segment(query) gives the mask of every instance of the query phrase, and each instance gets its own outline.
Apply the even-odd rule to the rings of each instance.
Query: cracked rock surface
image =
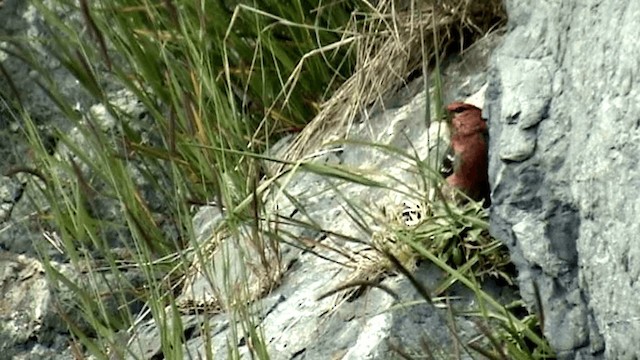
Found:
[[[622,3],[598,1],[567,1],[523,2],[506,0],[510,27],[504,41],[493,57],[485,114],[490,120],[490,180],[492,187],[491,232],[507,243],[519,272],[520,288],[529,304],[534,305],[534,283],[539,288],[545,319],[545,334],[562,359],[634,359],[640,357],[640,309],[638,305],[640,257],[640,203],[638,199],[640,138],[638,115],[640,95],[637,83],[640,48],[631,45],[640,29],[638,22],[634,20],[640,13],[640,2]]]

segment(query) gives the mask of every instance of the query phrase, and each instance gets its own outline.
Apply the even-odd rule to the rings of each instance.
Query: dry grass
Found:
[[[364,113],[366,108],[378,103],[387,95],[404,86],[411,75],[433,65],[448,52],[462,50],[506,20],[506,16],[501,1],[495,0],[480,2],[469,0],[454,0],[441,2],[431,1],[419,2],[412,0],[404,8],[398,9],[392,0],[381,0],[376,5],[370,4],[373,16],[369,15],[363,20],[352,18],[353,38],[344,38],[344,42],[353,42],[358,54],[355,74],[342,85],[332,98],[323,105],[319,113],[299,134],[283,153],[288,160],[296,160],[318,149],[326,142],[343,139],[357,116]]]

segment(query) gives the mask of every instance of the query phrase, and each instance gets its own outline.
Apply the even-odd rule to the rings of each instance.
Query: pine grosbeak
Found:
[[[451,123],[451,140],[450,144],[453,155],[452,174],[446,178],[446,185],[442,192],[449,197],[456,199],[454,188],[460,190],[470,198],[476,201],[484,200],[485,207],[490,204],[490,191],[488,179],[488,131],[486,121],[481,118],[481,110],[473,105],[460,102],[453,102],[447,106],[447,110],[452,113],[453,117]]]

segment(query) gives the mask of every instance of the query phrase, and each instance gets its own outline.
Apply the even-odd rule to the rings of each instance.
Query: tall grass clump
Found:
[[[51,258],[49,249],[41,249],[52,282],[78,296],[69,300],[70,308],[79,309],[84,319],[69,318],[69,327],[77,340],[95,355],[111,351],[124,351],[115,334],[139,321],[137,312],[142,303],[162,331],[163,349],[170,358],[180,358],[181,325],[178,316],[165,308],[173,304],[173,295],[194,258],[207,256],[195,240],[192,225],[193,205],[215,204],[225,213],[225,227],[231,229],[255,214],[249,202],[263,171],[251,154],[261,153],[280,136],[298,130],[316,114],[320,104],[350,74],[354,56],[341,39],[356,7],[355,0],[320,5],[315,1],[266,1],[229,4],[218,1],[160,1],[132,0],[98,1],[32,1],[48,28],[46,36],[28,39],[9,39],[12,46],[8,51],[39,73],[37,81],[68,122],[52,132],[56,149],[49,148],[41,126],[23,111],[25,133],[33,147],[33,162],[27,170],[37,170],[46,215],[62,256]],[[94,106],[80,110],[38,58],[45,52],[73,75]],[[59,268],[53,258],[69,261],[78,273],[90,268],[88,277],[77,278]],[[144,281],[134,281],[124,274],[133,267],[142,274]],[[103,301],[108,292],[117,306],[108,308]],[[13,103],[17,109],[28,109],[28,104]],[[106,275],[108,288],[97,286]]]

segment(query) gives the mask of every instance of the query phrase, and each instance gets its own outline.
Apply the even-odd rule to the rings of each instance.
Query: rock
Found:
[[[68,330],[65,320],[70,321],[88,334],[93,334],[93,329],[82,316],[79,308],[83,304],[77,297],[77,293],[63,286],[54,291],[51,285],[52,278],[46,277],[43,262],[26,256],[0,251],[0,348],[2,352],[0,359],[68,359],[73,357]],[[125,289],[121,288],[122,293],[114,292],[115,284],[123,279],[116,279],[109,273],[96,275],[96,271],[79,273],[71,265],[52,262],[53,267],[76,284],[85,284],[86,288],[95,287],[97,293],[101,294],[104,311],[115,319],[117,314],[123,315],[118,306],[121,295],[129,299],[131,307],[129,311],[136,313],[141,309],[141,302],[135,299],[131,290],[128,294]],[[141,286],[143,277],[141,273],[135,270],[122,274],[132,286]]]
[[[202,260],[193,254],[190,258],[191,269],[188,273],[181,293],[175,301],[184,312],[192,312],[203,308],[209,311],[228,310],[237,302],[252,302],[260,298],[278,284],[282,275],[282,264],[292,260],[290,253],[293,249],[285,243],[275,247],[265,236],[255,239],[250,226],[242,226],[232,233],[220,226],[223,219],[218,207],[204,206],[194,215],[194,228],[197,229],[196,240],[202,252],[209,255]]]
[[[640,27],[634,19],[640,12],[640,5],[593,1],[507,2],[509,30],[503,43],[493,58],[485,114],[490,120],[490,180],[492,187],[491,232],[508,244],[519,273],[519,281],[523,296],[533,309],[535,303],[533,285],[539,288],[545,320],[545,334],[561,359],[632,359],[640,356],[640,322],[635,321],[640,315],[637,301],[640,285],[635,279],[640,271],[638,239],[640,210],[635,194],[640,183],[638,160],[640,134],[638,116],[640,93],[634,84],[640,51],[637,46],[630,46]]]

